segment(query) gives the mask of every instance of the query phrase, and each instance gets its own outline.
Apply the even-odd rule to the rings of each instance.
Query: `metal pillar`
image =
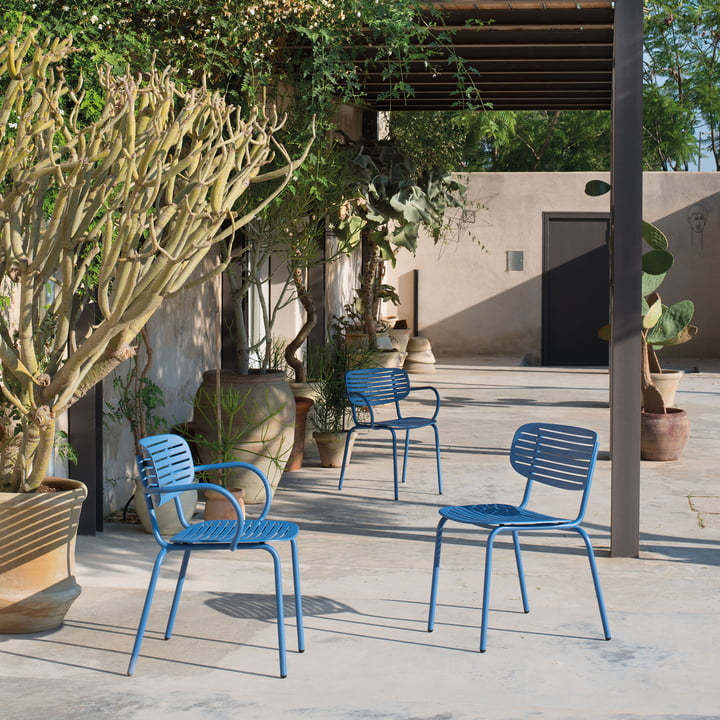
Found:
[[[612,488],[611,493],[611,555],[621,557],[637,557],[639,553],[640,473],[640,419],[641,319],[639,308],[641,295],[642,215],[642,92],[643,0],[622,0],[615,4],[615,57],[613,90],[612,191],[612,218],[613,244],[611,252],[611,343],[610,376]]]

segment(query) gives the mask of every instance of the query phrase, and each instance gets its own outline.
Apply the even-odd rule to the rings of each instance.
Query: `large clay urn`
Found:
[[[47,478],[42,483],[49,492],[22,493],[0,493],[0,633],[31,633],[52,630],[61,625],[68,610],[81,591],[74,575],[76,537],[81,507],[88,491],[83,483],[69,479]]]
[[[675,460],[680,457],[689,437],[690,427],[689,419],[685,410],[674,408],[667,408],[667,413],[648,413],[642,410],[641,417],[641,456],[642,460],[661,461]]]
[[[202,464],[221,462],[214,446],[218,439],[217,405],[218,391],[220,399],[220,436],[227,452],[224,460],[239,460],[255,465],[265,474],[273,492],[277,486],[294,443],[295,399],[283,372],[252,373],[246,376],[232,371],[220,371],[218,383],[216,371],[206,371],[195,399],[193,423],[197,435],[203,439],[198,442],[198,450]],[[261,481],[252,471],[241,469],[229,470],[224,482],[227,489],[243,489],[246,504],[265,502],[265,491]]]

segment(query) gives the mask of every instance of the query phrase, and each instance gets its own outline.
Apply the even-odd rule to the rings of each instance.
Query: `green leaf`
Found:
[[[694,303],[688,299],[674,304],[672,306],[663,308],[662,316],[648,335],[647,339],[650,344],[654,346],[658,345],[661,346],[672,344],[678,344],[679,340],[683,333],[690,324],[694,313]],[[689,340],[693,333],[686,338]]]
[[[589,196],[600,196],[608,193],[611,189],[611,185],[605,181],[599,180],[590,180],[585,187],[585,193]]]
[[[644,315],[642,319],[642,325],[643,329],[647,330],[651,328],[654,328],[660,319],[663,313],[663,307],[659,296],[656,295],[656,300],[650,304],[648,311]]]
[[[672,266],[674,262],[674,258],[672,254],[666,250],[651,250],[643,255],[642,260],[642,268],[643,272],[654,275],[665,275]]]
[[[642,236],[646,243],[652,248],[656,250],[666,250],[669,245],[666,235],[656,226],[643,220],[642,223]]]

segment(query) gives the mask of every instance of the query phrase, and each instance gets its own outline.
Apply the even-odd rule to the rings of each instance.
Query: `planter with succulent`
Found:
[[[95,119],[84,120],[83,97],[64,79],[63,64],[72,49],[72,39],[54,39],[38,44],[36,32],[19,29],[15,36],[0,35],[0,268],[5,307],[0,324],[0,632],[26,632],[58,626],[80,588],[74,576],[73,544],[84,486],[73,481],[45,481],[55,444],[57,418],[135,352],[132,342],[165,299],[207,279],[198,269],[210,250],[231,241],[235,231],[278,194],[292,171],[291,163],[252,210],[240,215],[234,208],[251,182],[263,181],[261,170],[273,153],[277,122],[269,112],[250,109],[246,115],[207,88],[182,89],[169,72],[152,69],[141,76],[114,76],[109,69],[101,70],[102,104]],[[52,558],[60,562],[43,580],[36,564]],[[61,505],[62,516],[47,520],[40,512],[52,505]],[[38,492],[43,486],[55,492]]]
[[[647,460],[674,460],[680,457],[689,436],[690,425],[687,411],[673,406],[674,392],[670,398],[662,393],[657,381],[665,374],[660,365],[657,354],[662,348],[687,342],[696,334],[698,328],[691,324],[694,312],[694,303],[689,300],[680,301],[668,306],[662,303],[658,290],[674,263],[674,257],[668,249],[669,245],[666,235],[656,226],[643,220],[642,229],[643,239],[650,249],[642,256],[642,277],[641,308],[642,320],[641,343],[642,350],[641,369],[641,458]],[[610,185],[602,181],[591,181],[586,186],[586,194],[593,196],[602,195],[610,191]],[[609,339],[609,327],[605,326],[600,332],[602,337]]]
[[[333,224],[344,252],[350,252],[366,242],[366,259],[362,269],[356,302],[350,307],[356,316],[345,319],[348,325],[358,318],[363,332],[367,334],[369,347],[378,349],[378,322],[381,302],[386,299],[398,305],[399,299],[393,287],[382,282],[384,263],[389,262],[394,266],[397,253],[403,248],[415,253],[421,229],[429,231],[435,243],[439,241],[446,226],[445,211],[450,207],[464,208],[464,187],[446,174],[436,176],[419,174],[413,161],[391,141],[380,141],[372,143],[352,143],[346,148],[348,166],[352,168],[355,180],[340,206]]]

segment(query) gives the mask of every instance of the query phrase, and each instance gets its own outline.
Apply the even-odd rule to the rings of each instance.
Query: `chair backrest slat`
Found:
[[[410,391],[410,383],[408,373],[398,368],[372,368],[349,371],[346,375],[346,386],[350,402],[356,405],[380,405],[403,400]]]
[[[186,441],[177,435],[166,434],[144,438],[139,441],[142,454],[141,474],[141,481],[145,487],[164,487],[191,483],[194,479],[194,464],[191,451]],[[155,500],[155,505],[161,505],[179,496],[181,493],[164,493]]]
[[[522,475],[533,481],[564,489],[575,490],[584,490],[592,477],[598,449],[597,433],[591,430],[571,426],[543,423],[532,423],[521,426],[516,432],[511,449],[510,460],[514,469]]]

